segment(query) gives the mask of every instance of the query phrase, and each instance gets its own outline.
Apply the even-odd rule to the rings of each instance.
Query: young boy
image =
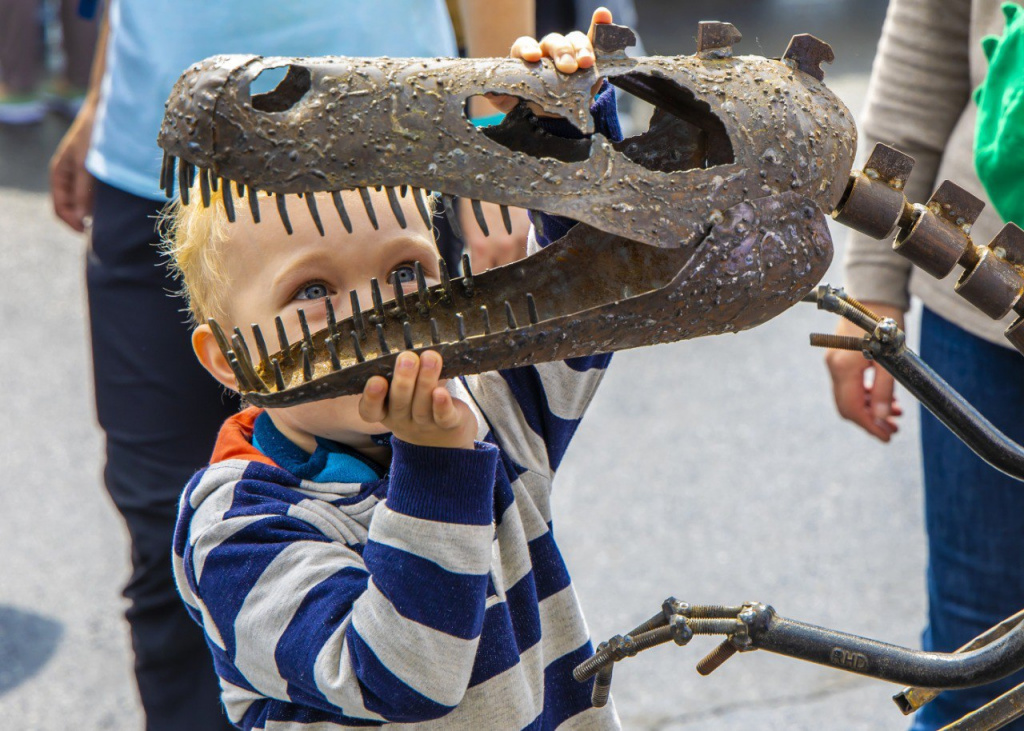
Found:
[[[335,729],[397,722],[432,728],[487,729],[618,728],[615,710],[590,708],[590,685],[574,682],[571,669],[593,653],[588,632],[563,560],[552,538],[549,494],[553,475],[608,362],[606,355],[440,381],[441,357],[429,351],[399,355],[392,380],[369,378],[362,394],[266,411],[247,409],[224,424],[210,466],[196,475],[183,493],[174,545],[175,573],[182,596],[208,637],[230,721],[245,729]],[[314,301],[330,296],[341,313],[353,288],[367,301],[369,279],[410,281],[415,261],[437,276],[437,254],[431,233],[405,198],[407,229],[382,216],[379,230],[355,215],[351,235],[326,218],[323,238],[307,218],[295,216],[293,236],[285,236],[270,216],[258,226],[239,208],[237,223],[227,224],[222,205],[181,207],[175,215],[171,254],[183,277],[197,323],[213,316],[228,328],[256,323],[270,331],[277,315],[296,333],[299,308],[304,308],[313,328],[324,326],[324,308]],[[594,54],[587,35],[518,40],[512,54],[530,61],[548,54],[564,73],[594,64]],[[193,346],[202,364],[226,387],[236,389],[234,377],[205,323],[194,330]],[[613,95],[604,88],[595,103],[595,118],[602,132],[617,137]],[[532,246],[547,244],[567,224],[546,216],[543,237],[532,236]],[[612,20],[604,9],[594,14],[594,24]],[[359,201],[352,191],[345,202],[355,211]]]

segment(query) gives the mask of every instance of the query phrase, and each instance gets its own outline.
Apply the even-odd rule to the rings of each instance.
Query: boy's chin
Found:
[[[343,443],[355,438],[374,436],[389,432],[388,427],[378,422],[368,422],[359,417],[358,406],[361,394],[345,396],[278,409],[269,409],[270,413],[280,428],[282,424],[311,436],[329,439]]]

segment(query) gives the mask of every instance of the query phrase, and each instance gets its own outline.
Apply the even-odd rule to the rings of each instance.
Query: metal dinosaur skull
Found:
[[[423,191],[439,191],[450,214],[452,196],[544,211],[581,222],[547,248],[514,264],[426,286],[421,276],[417,292],[384,301],[375,285],[373,308],[336,321],[328,299],[328,327],[291,344],[280,326],[281,352],[270,354],[258,329],[253,334],[259,357],[253,358],[240,332],[231,341],[213,325],[246,399],[256,405],[279,406],[358,392],[372,374],[390,375],[398,350],[434,348],[443,356],[445,377],[741,330],[763,323],[798,301],[819,281],[831,260],[832,246],[825,219],[843,195],[856,146],[856,129],[849,111],[823,84],[819,62],[832,60],[831,48],[810,36],[795,36],[782,60],[731,54],[739,33],[728,23],[701,23],[696,55],[629,59],[623,52],[634,34],[622,26],[600,26],[595,41],[597,69],[562,75],[547,60],[534,64],[512,59],[295,59],[220,55],[187,69],[171,93],[159,141],[166,153],[162,183],[170,192],[176,174],[185,197],[197,170],[204,200],[220,184],[229,217],[245,197],[258,213],[257,191],[276,195],[284,229],[290,230],[287,200],[301,201],[320,227],[314,192],[386,186],[395,216],[402,216],[397,197],[412,192],[426,221]],[[597,133],[580,140],[552,137],[536,124],[525,103],[492,128],[475,128],[463,113],[468,98],[488,92],[516,96],[572,122],[582,133],[594,133],[588,105],[598,76],[656,106],[648,132],[616,143]],[[273,91],[252,96],[250,85],[264,70],[287,66],[287,75]],[[347,212],[338,195],[332,196],[344,224],[363,212]],[[383,215],[363,196],[367,216]]]

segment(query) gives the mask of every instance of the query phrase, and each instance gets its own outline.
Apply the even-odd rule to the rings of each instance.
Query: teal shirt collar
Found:
[[[252,442],[253,446],[280,466],[300,479],[323,483],[329,482],[346,483],[362,483],[380,480],[386,473],[385,469],[349,446],[318,437],[316,449],[311,455],[293,443],[278,430],[267,413],[263,412],[257,418],[254,424]]]

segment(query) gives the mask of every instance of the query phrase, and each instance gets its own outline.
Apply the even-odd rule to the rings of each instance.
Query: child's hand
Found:
[[[581,69],[588,69],[594,66],[596,59],[593,48],[593,42],[596,26],[600,24],[608,24],[612,22],[612,14],[607,8],[599,7],[593,14],[590,29],[586,35],[579,31],[574,31],[564,36],[557,33],[548,34],[539,41],[530,37],[521,37],[513,44],[509,57],[522,59],[529,62],[537,62],[546,57],[552,59],[557,70],[569,74]],[[505,113],[510,112],[519,101],[516,97],[506,95],[485,94],[493,105]],[[541,111],[537,105],[530,103],[531,109],[539,116],[554,116]]]
[[[367,381],[358,409],[361,418],[370,423],[384,423],[400,440],[420,446],[473,449],[477,426],[476,418],[465,403],[452,397],[439,380],[442,364],[442,357],[436,351],[426,351],[420,356],[408,350],[398,355],[390,387],[385,377],[373,376]]]

